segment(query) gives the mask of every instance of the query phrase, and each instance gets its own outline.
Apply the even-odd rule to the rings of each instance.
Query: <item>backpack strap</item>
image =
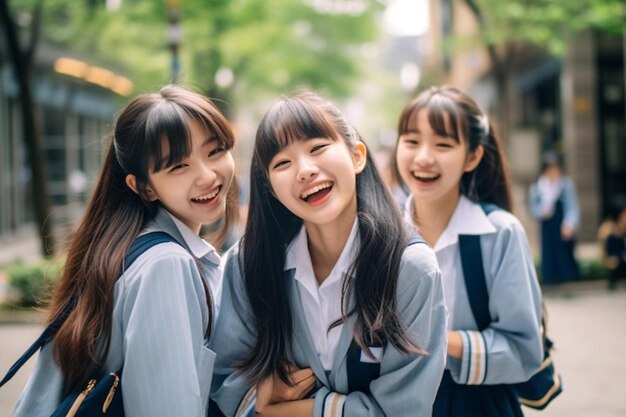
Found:
[[[487,288],[480,241],[480,235],[459,235],[459,245],[462,267],[466,289],[468,296],[472,313],[478,326],[481,331],[488,327],[492,320],[489,311],[489,294]],[[501,208],[492,203],[484,202],[479,204],[487,216],[488,215]]]
[[[459,245],[464,279],[472,313],[481,331],[488,327],[491,321],[491,318],[488,307],[489,303],[489,295],[487,289],[479,235],[459,235]]]
[[[58,317],[48,326],[44,330],[36,340],[11,367],[0,383],[0,387],[7,383],[15,374],[32,356],[35,353],[51,340],[59,329],[63,324],[75,306],[75,301],[73,298]],[[140,255],[152,247],[161,243],[172,242],[177,243],[173,237],[164,232],[153,232],[137,237],[133,242],[125,258],[124,265],[125,272]]]

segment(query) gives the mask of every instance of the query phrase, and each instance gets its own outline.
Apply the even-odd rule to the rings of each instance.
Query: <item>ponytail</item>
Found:
[[[481,143],[484,150],[483,156],[479,164],[473,171],[465,173],[461,180],[461,193],[476,202],[487,202],[492,203],[508,211],[512,211],[513,207],[511,189],[510,170],[508,164],[508,160],[504,154],[502,144],[493,127],[489,126],[488,134],[484,138]]]

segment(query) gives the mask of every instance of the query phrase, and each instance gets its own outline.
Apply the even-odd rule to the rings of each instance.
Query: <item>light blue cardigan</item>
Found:
[[[365,417],[400,416],[430,417],[435,396],[445,367],[446,345],[446,311],[442,288],[441,275],[433,252],[426,244],[414,244],[405,250],[400,264],[397,291],[397,314],[407,327],[413,340],[428,352],[427,356],[400,353],[391,345],[385,345],[380,365],[380,376],[370,383],[371,396],[361,392],[348,392],[348,379],[346,365],[346,355],[351,342],[353,325],[342,326],[342,331],[331,371],[327,373],[320,362],[308,329],[294,275],[294,269],[285,272],[293,317],[293,333],[292,348],[296,364],[300,368],[311,367],[318,380],[319,389],[315,396],[314,417],[361,416]],[[228,258],[225,269],[221,310],[211,348],[217,352],[212,397],[227,417],[235,415],[250,387],[241,375],[235,371],[235,365],[253,351],[256,334],[244,285],[238,253],[235,248]]]
[[[126,417],[139,416],[162,417],[181,416],[205,416],[215,355],[207,346],[205,331],[208,321],[208,312],[204,288],[196,264],[203,268],[203,275],[209,278],[219,270],[219,258],[214,251],[201,258],[195,258],[175,224],[163,208],[143,232],[163,231],[174,237],[179,244],[168,242],[153,247],[140,256],[115,284],[111,342],[104,368],[107,372],[117,371],[123,364],[122,385]],[[17,404],[14,417],[48,417],[59,404],[64,379],[52,356],[52,346],[49,342],[41,351],[35,368]]]

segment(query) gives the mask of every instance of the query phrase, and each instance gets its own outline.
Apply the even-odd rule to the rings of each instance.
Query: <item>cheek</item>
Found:
[[[412,152],[402,147],[399,147],[396,153],[395,158],[396,164],[400,172],[406,169],[411,165],[413,158]]]
[[[234,174],[235,168],[235,164],[234,159],[231,153],[229,151],[222,159],[221,163],[219,168],[222,173],[223,176],[227,178],[232,178]]]

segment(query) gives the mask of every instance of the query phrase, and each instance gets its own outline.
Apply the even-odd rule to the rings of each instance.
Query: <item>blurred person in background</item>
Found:
[[[619,279],[626,279],[626,203],[622,203],[615,211],[613,216],[602,223],[598,231],[598,238],[603,256],[604,265],[609,269],[609,282],[608,286],[609,290],[615,290]]]
[[[579,278],[579,268],[574,256],[575,242],[576,233],[579,226],[580,215],[577,197],[574,185],[571,179],[564,174],[562,157],[553,152],[549,152],[543,156],[541,173],[537,181],[531,186],[529,194],[530,210],[532,215],[540,220],[541,238],[541,279],[544,284],[556,284]]]

